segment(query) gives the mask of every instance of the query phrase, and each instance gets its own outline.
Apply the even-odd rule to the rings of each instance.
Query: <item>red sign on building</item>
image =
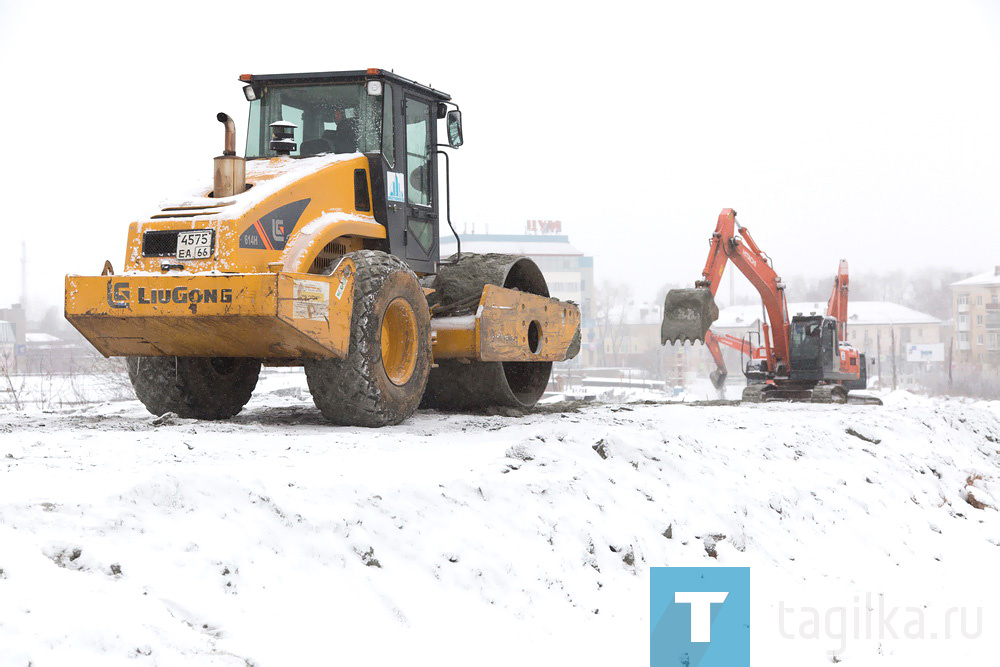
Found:
[[[562,232],[561,225],[561,221],[557,220],[526,220],[526,234],[557,234]]]

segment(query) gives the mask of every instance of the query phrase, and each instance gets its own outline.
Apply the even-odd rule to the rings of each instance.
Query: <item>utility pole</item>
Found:
[[[26,241],[22,240],[21,245],[22,253],[21,262],[22,266],[21,285],[21,300],[20,304],[23,309],[27,310],[27,260]]]
[[[878,389],[881,391],[883,387],[883,375],[881,371],[882,364],[882,360],[880,338],[880,330],[877,329],[876,332],[877,343],[878,377]]]
[[[954,340],[954,336],[952,336],[950,340],[948,354],[948,386],[949,394],[951,394],[953,386],[953,362]]]
[[[896,375],[896,348],[894,331],[894,327],[890,327],[891,341],[892,363],[892,390],[896,391],[897,376]]]

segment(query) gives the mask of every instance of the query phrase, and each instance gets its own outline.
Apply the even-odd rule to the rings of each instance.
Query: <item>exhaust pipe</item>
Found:
[[[217,120],[225,125],[225,142],[223,155],[214,158],[214,179],[212,196],[217,198],[234,196],[245,191],[246,187],[245,174],[245,158],[235,156],[235,122],[226,114],[220,111],[217,115]]]
[[[217,120],[225,125],[225,146],[223,156],[235,156],[235,124],[231,117],[223,112],[217,113]]]

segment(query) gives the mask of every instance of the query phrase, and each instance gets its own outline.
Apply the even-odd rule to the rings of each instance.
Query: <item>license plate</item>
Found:
[[[193,231],[178,232],[176,258],[179,260],[186,260],[205,259],[211,257],[213,248],[213,238],[214,230],[197,230]]]

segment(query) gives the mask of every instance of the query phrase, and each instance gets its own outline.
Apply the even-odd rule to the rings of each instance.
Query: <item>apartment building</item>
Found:
[[[951,284],[954,331],[954,358],[957,363],[1000,366],[1000,265],[993,270]]]

